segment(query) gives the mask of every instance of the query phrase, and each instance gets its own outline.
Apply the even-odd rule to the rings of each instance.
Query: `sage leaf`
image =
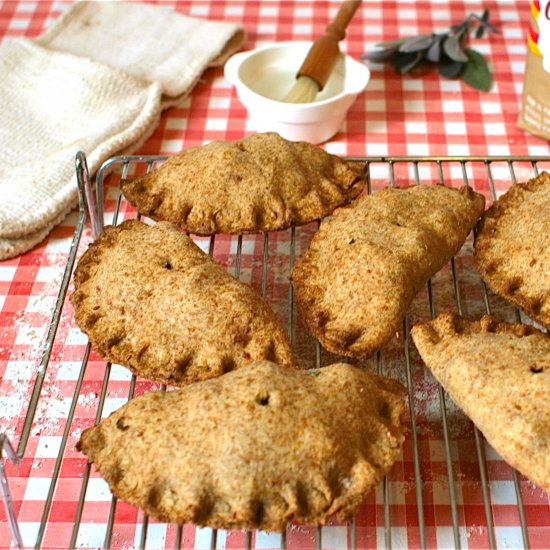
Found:
[[[464,67],[465,63],[457,61],[452,59],[446,55],[442,55],[438,64],[438,70],[440,74],[448,78],[455,78],[460,74]]]
[[[431,62],[435,63],[439,62],[441,55],[441,43],[442,37],[438,35],[428,50],[426,56],[427,60]]]
[[[443,43],[443,48],[448,57],[455,61],[464,63],[468,62],[468,58],[462,49],[458,36],[452,35],[454,36],[448,36]]]
[[[390,49],[378,50],[366,53],[360,57],[362,59],[367,60],[375,62],[381,62],[389,60],[398,50],[395,48],[388,48]]]
[[[399,39],[395,40],[383,42],[382,42],[375,44],[375,47],[386,48],[394,48],[401,46],[408,39]]]
[[[489,9],[485,9],[480,19],[480,24],[475,33],[475,37],[477,38],[481,38],[484,36],[487,24],[489,19],[490,13]]]
[[[490,13],[487,8],[480,14],[470,13],[462,23],[450,27],[449,31],[442,33],[433,32],[429,35],[423,35],[382,42],[375,46],[383,49],[366,53],[362,57],[363,61],[386,62],[391,64],[397,73],[403,74],[412,70],[418,65],[422,63],[437,65],[440,74],[449,78],[454,78],[460,75],[468,84],[478,89],[489,89],[492,84],[492,80],[489,69],[483,57],[476,52],[467,49],[470,33],[475,33],[476,37],[481,37],[490,32],[499,32],[489,21]]]
[[[483,55],[476,51],[471,49],[465,51],[469,61],[464,66],[464,68],[460,75],[461,79],[475,89],[483,91],[489,91],[492,86],[492,76],[490,72],[489,67]]]
[[[424,56],[422,52],[404,53],[398,52],[394,58],[389,61],[394,67],[396,72],[403,74],[407,73],[419,64],[422,60]]]
[[[429,48],[432,44],[434,40],[434,35],[430,35],[428,36],[421,36],[415,37],[408,39],[399,47],[399,51],[405,53],[411,53],[420,51]]]

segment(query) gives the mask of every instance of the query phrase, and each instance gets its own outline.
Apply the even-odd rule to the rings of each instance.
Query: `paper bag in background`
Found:
[[[521,128],[537,136],[550,140],[550,0],[531,1],[531,14],[528,41],[528,52],[525,73],[523,92],[522,106],[517,124]]]

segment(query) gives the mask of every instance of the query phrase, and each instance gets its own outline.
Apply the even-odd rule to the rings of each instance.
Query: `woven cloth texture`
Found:
[[[77,202],[76,179],[74,175],[74,156],[79,149],[86,153],[92,175],[106,159],[121,152],[131,153],[140,147],[156,126],[162,109],[181,103],[207,67],[218,66],[243,43],[244,31],[236,25],[185,17],[165,7],[117,2],[80,2],[73,5],[36,41],[18,39],[0,47],[0,116],[3,120],[0,136],[0,260],[18,255],[40,242]]]

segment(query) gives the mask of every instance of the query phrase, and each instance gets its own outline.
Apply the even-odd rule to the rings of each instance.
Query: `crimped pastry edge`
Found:
[[[364,167],[362,162],[348,160],[337,155],[323,151],[326,155],[347,166],[350,174],[355,174],[345,193],[345,200],[331,207],[326,207],[319,209],[313,215],[303,216],[299,211],[293,210],[293,216],[287,221],[281,221],[256,223],[256,227],[246,227],[236,224],[231,224],[222,228],[217,227],[215,218],[209,222],[214,225],[214,229],[204,230],[200,227],[183,222],[179,213],[173,216],[167,217],[158,216],[155,211],[138,207],[136,187],[144,185],[150,179],[152,172],[139,177],[121,181],[121,187],[122,191],[128,201],[142,214],[156,221],[168,221],[181,229],[200,236],[210,236],[216,234],[229,234],[233,235],[242,234],[263,234],[274,231],[280,231],[299,226],[321,219],[333,213],[335,209],[349,204],[361,194],[365,185]],[[297,142],[314,147],[318,147],[307,142]],[[247,138],[233,141],[238,144]],[[265,134],[274,134],[274,132],[268,132]],[[157,169],[162,170],[164,165]]]
[[[530,318],[544,326],[550,329],[550,317],[541,315],[542,306],[550,302],[550,297],[542,294],[534,299],[529,298],[518,292],[519,288],[516,281],[508,277],[499,276],[498,269],[492,269],[493,262],[487,261],[486,251],[490,249],[490,243],[495,227],[498,223],[498,219],[516,207],[517,200],[521,201],[524,193],[535,192],[542,186],[550,185],[550,174],[544,172],[524,183],[513,184],[508,190],[487,209],[478,224],[478,229],[474,242],[474,258],[475,264],[482,278],[494,292],[525,312]]]
[[[310,376],[315,377],[316,373],[335,368],[344,368],[362,372],[377,385],[378,391],[386,395],[386,399],[395,402],[391,411],[392,427],[396,421],[398,425],[395,433],[388,428],[389,438],[396,440],[396,447],[390,446],[395,451],[392,463],[384,468],[378,466],[374,476],[370,470],[366,472],[360,469],[353,474],[359,482],[364,482],[364,477],[370,477],[369,487],[360,494],[339,495],[333,498],[330,507],[315,515],[304,516],[300,509],[294,512],[291,517],[280,517],[277,522],[255,524],[255,518],[245,510],[241,510],[235,522],[235,517],[222,514],[217,516],[204,516],[198,509],[197,517],[175,517],[159,514],[154,508],[143,506],[141,502],[133,502],[134,505],[139,506],[148,514],[162,521],[169,521],[177,523],[191,522],[197,525],[223,529],[260,529],[270,531],[284,531],[288,521],[304,522],[308,524],[324,525],[333,517],[345,522],[355,513],[367,494],[372,491],[394,464],[399,453],[399,449],[404,439],[404,424],[403,417],[406,407],[405,402],[406,390],[401,383],[394,379],[365,372],[348,364],[336,363],[326,367],[304,371],[290,371],[299,376]],[[90,462],[94,463],[96,470],[104,475],[91,447],[94,443],[91,436],[99,429],[97,425],[83,431],[82,435],[76,445],[77,450],[87,455]],[[169,394],[191,391],[198,384],[215,384],[220,382],[219,378],[194,383]],[[133,503],[124,492],[119,492],[109,483],[112,493],[123,500]],[[114,417],[125,408],[127,404],[109,415]],[[354,466],[361,463],[362,455],[357,455]],[[246,368],[234,372],[229,375],[244,374]],[[134,399],[143,399],[146,395]],[[155,394],[164,393],[156,390]],[[350,473],[355,469],[350,466]],[[233,519],[228,524],[228,517]]]

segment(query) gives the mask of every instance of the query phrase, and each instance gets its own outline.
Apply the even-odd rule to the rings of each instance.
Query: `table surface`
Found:
[[[398,76],[389,67],[373,66],[371,82],[349,111],[343,130],[322,147],[331,153],[354,156],[449,155],[550,155],[549,143],[519,130],[516,125],[521,99],[529,9],[527,2],[383,2],[364,2],[348,32],[344,47],[355,59],[380,41],[429,32],[462,21],[466,14],[491,8],[491,19],[501,32],[473,43],[489,60],[496,81],[491,92],[477,92],[458,80],[446,80],[435,72]],[[57,338],[61,348],[49,367],[26,453],[21,466],[6,465],[25,544],[34,544],[72,397],[78,402],[43,543],[48,548],[67,547],[86,461],[73,447],[82,429],[92,425],[105,364],[93,354],[80,396],[73,396],[86,339],[75,326],[70,306],[64,308]],[[0,264],[0,427],[17,443],[75,227],[77,215],[73,212],[44,242],[26,254]],[[142,147],[139,154],[169,154],[216,139],[236,139],[254,133],[255,128],[220,69],[207,71],[183,106],[165,111],[157,129]],[[308,40],[320,35],[338,2],[240,1],[198,1],[162,2],[188,15],[241,23],[248,33],[245,49],[282,40]],[[420,452],[427,465],[422,469],[427,546],[445,548],[453,546],[448,493],[442,480],[446,474],[441,434],[420,416]],[[459,508],[462,547],[485,548],[488,544],[471,424],[453,434],[453,459],[460,484]],[[405,444],[402,456],[389,476],[392,541],[394,548],[418,548],[418,523],[410,445]],[[522,547],[511,469],[487,446],[489,475],[497,544],[501,548]],[[62,2],[4,1],[0,3],[0,38],[35,37],[68,6]],[[77,545],[89,547],[102,546],[111,498],[107,486],[92,472]],[[520,476],[531,547],[544,548],[550,545],[550,512],[547,495]],[[384,516],[380,489],[368,496],[357,518],[357,548],[384,547]],[[114,548],[138,547],[143,527],[141,511],[119,502],[112,544]],[[261,238],[252,237],[243,249],[243,278],[258,286],[257,265],[262,256]],[[104,415],[122,404],[129,379],[125,369],[113,367]],[[148,548],[172,548],[176,528],[150,520],[146,544]],[[334,522],[323,529],[323,548],[347,548],[350,543],[345,523]],[[313,529],[297,526],[287,533],[287,548],[315,548]],[[182,548],[210,547],[211,531],[185,527]],[[468,169],[469,183],[491,198],[484,165]],[[227,266],[235,259],[232,239],[218,239],[214,256]],[[270,239],[269,260],[288,256],[288,239],[282,234]],[[245,533],[219,532],[217,547],[238,548],[244,546]],[[280,536],[258,533],[251,538],[253,548],[280,547]],[[497,169],[494,181],[497,195],[511,184],[507,165]],[[0,548],[8,548],[10,537],[4,511],[0,506]],[[420,180],[427,183],[438,178],[432,166],[419,167]],[[423,385],[426,375],[417,357],[412,357],[416,380]],[[277,303],[277,275],[268,281],[268,298]],[[448,170],[448,179],[452,184],[461,179],[460,165]],[[398,184],[410,182],[411,170],[396,170]],[[519,180],[530,175],[530,165],[519,165],[515,174]],[[110,186],[106,209],[112,212],[116,189]],[[385,177],[382,169],[372,180],[382,187]],[[92,239],[87,227],[79,254]],[[138,380],[138,394],[153,386]],[[422,396],[416,391],[416,404],[422,410]],[[123,214],[131,216],[131,209],[123,207]],[[307,246],[307,230],[300,250]],[[460,265],[468,269],[468,255]],[[284,306],[276,310],[284,318]]]

